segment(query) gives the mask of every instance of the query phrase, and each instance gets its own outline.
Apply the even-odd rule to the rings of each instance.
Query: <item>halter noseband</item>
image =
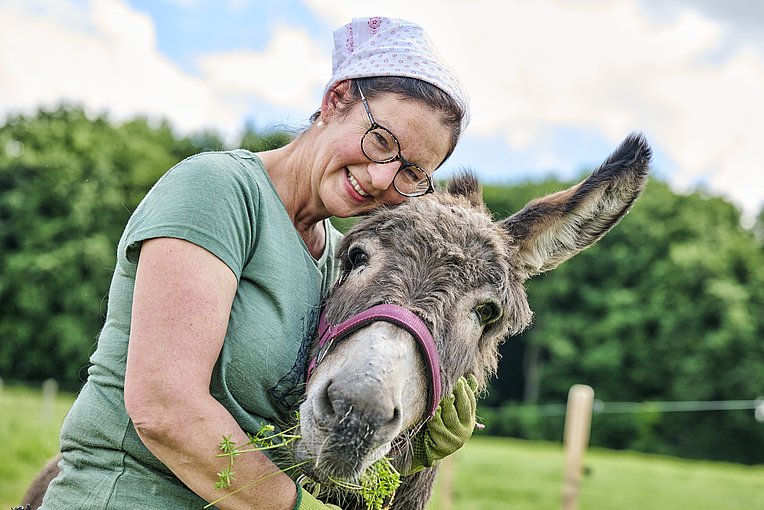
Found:
[[[392,304],[380,304],[369,308],[353,316],[337,325],[331,325],[327,320],[323,309],[319,321],[319,337],[317,354],[310,360],[307,370],[308,380],[312,372],[318,363],[322,361],[335,342],[342,339],[359,329],[373,322],[384,321],[394,324],[406,330],[415,338],[428,369],[430,377],[428,419],[433,417],[441,398],[440,367],[440,359],[430,331],[421,319],[415,314],[406,308]]]

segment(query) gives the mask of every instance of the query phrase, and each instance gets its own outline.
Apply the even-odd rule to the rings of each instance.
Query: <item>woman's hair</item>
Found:
[[[429,83],[415,78],[396,76],[379,76],[352,79],[349,90],[350,94],[343,97],[343,104],[348,107],[360,101],[360,94],[355,82],[359,83],[367,99],[371,99],[380,94],[387,93],[397,94],[407,99],[418,101],[425,105],[442,114],[444,122],[450,129],[451,134],[449,148],[444,161],[451,155],[461,134],[462,121],[466,113],[462,107],[449,95],[436,86]],[[320,109],[310,117],[311,122],[315,122],[320,116]]]

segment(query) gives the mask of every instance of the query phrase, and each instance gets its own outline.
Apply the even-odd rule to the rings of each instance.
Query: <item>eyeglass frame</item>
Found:
[[[396,136],[388,129],[376,122],[372,114],[367,100],[361,88],[360,83],[356,82],[360,95],[361,100],[371,125],[360,139],[360,148],[369,161],[380,164],[384,164],[397,161],[401,161],[402,163],[392,180],[393,187],[400,195],[411,198],[419,197],[435,192],[432,179],[429,173],[420,166],[410,162],[403,157],[400,144]],[[398,154],[384,160],[376,160],[370,157],[364,149],[363,142],[367,135],[375,129],[379,129],[383,130],[389,134],[396,145]],[[424,192],[414,194],[401,192],[395,183],[396,178],[401,171],[412,167],[423,173],[427,181],[428,187]]]

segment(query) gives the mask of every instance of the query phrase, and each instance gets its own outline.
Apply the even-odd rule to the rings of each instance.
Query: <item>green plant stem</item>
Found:
[[[251,488],[258,484],[279,474],[287,472],[297,468],[302,465],[307,463],[308,461],[303,462],[295,465],[285,469],[279,470],[275,472],[263,476],[253,481],[236,489],[229,493],[213,501],[204,506],[205,509],[215,505],[221,501],[245,489]]]

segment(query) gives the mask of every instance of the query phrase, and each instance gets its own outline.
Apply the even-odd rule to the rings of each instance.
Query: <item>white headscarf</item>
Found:
[[[354,18],[352,22],[334,31],[333,74],[324,91],[325,94],[333,84],[346,79],[382,76],[401,76],[417,78],[436,86],[454,99],[462,108],[465,113],[462,123],[462,133],[470,120],[468,95],[455,73],[444,61],[421,26],[405,20],[380,17]]]

